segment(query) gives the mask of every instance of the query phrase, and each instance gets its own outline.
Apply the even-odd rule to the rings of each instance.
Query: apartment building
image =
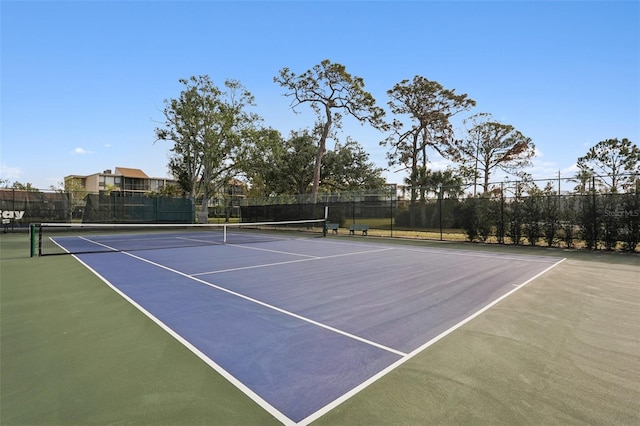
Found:
[[[103,191],[115,191],[122,192],[126,194],[145,193],[161,190],[165,185],[177,185],[177,181],[169,178],[164,178],[150,177],[140,169],[119,167],[116,167],[114,172],[110,169],[104,170],[103,172],[85,176],[79,175],[69,175],[64,178],[65,184],[65,190],[76,191],[80,190],[95,193]]]

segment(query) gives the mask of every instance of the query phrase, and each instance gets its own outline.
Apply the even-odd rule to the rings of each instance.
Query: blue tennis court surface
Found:
[[[427,346],[437,337],[560,262],[559,258],[507,255],[378,244],[365,244],[354,241],[321,238],[266,242],[262,243],[84,254],[76,256],[104,280],[277,418],[286,424],[306,424]]]

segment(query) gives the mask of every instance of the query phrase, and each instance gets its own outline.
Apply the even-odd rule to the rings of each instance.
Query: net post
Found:
[[[226,244],[227,242],[227,224],[223,225],[223,243]]]
[[[30,257],[35,257],[37,254],[36,246],[37,237],[36,228],[36,224],[31,223],[29,226],[30,246]]]

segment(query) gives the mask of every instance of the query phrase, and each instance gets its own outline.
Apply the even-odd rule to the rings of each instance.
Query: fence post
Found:
[[[504,230],[505,226],[504,215],[504,182],[501,182],[501,188],[500,195],[501,193],[500,204],[500,226],[498,239],[500,244],[504,244]]]
[[[443,241],[442,217],[442,183],[438,183],[438,192],[439,212],[439,225],[440,237],[440,241]]]
[[[16,204],[15,197],[15,188],[16,187],[12,188],[12,210],[16,211],[15,202]],[[11,229],[13,232],[15,220],[12,220],[11,223]],[[27,196],[26,194],[25,197]]]
[[[593,230],[592,234],[593,242],[593,250],[597,250],[598,237],[597,222],[597,210],[596,199],[595,180],[595,176],[592,176],[592,204],[593,212],[592,210],[593,222]]]
[[[112,221],[113,223],[117,223],[117,210],[116,203],[115,192],[110,192],[109,197],[110,200],[112,204]]]
[[[352,194],[352,224],[355,224],[355,199]]]
[[[394,208],[393,210],[394,204],[394,195],[395,189],[396,188],[392,187],[390,197],[390,213],[391,211],[390,220],[390,237],[393,238],[393,232],[394,212]]]

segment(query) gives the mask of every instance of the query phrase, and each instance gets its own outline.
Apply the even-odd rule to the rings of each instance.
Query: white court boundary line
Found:
[[[188,349],[224,378],[273,416],[284,424],[288,426],[297,424],[290,419],[249,388],[192,344],[158,318],[148,311],[125,293],[119,289],[94,269],[75,255],[72,256],[86,267],[105,283],[113,290],[154,322],[171,336]],[[125,254],[125,252],[118,252]]]
[[[284,251],[269,249],[259,247],[247,246],[243,244],[228,243],[225,245],[230,246],[259,251],[263,251],[280,254],[284,254],[301,257],[310,258],[317,258],[318,256],[309,255],[297,253],[288,252]],[[281,239],[275,241],[279,241],[288,241],[287,240]]]
[[[379,248],[372,250],[349,253],[344,253],[326,256],[309,256],[303,259],[301,259],[263,264],[247,266],[232,268],[221,270],[210,271],[193,274],[184,274],[193,277],[205,275],[209,275],[227,272],[245,270],[282,265],[312,261],[322,260],[340,257],[373,253],[392,250],[392,248]],[[281,254],[296,255],[293,253],[289,253],[281,251],[273,251],[273,252]],[[255,249],[257,248],[240,246],[236,245],[237,247],[241,247],[249,249]],[[268,249],[258,249],[256,250],[268,251],[272,251]]]
[[[293,421],[228,372],[187,340],[119,289],[78,257],[74,255],[72,256],[91,271],[117,293],[148,317],[203,361],[240,390],[261,407],[271,414],[285,425],[293,425],[300,424]],[[119,251],[118,253],[125,255],[160,268],[197,282],[284,314],[360,342],[400,356],[405,357],[406,353],[385,346],[305,317],[247,296],[205,281],[149,260],[128,252]],[[314,259],[301,259],[296,262],[306,261]]]
[[[363,247],[368,247],[375,246],[379,247],[384,246],[388,247],[390,246],[397,250],[424,253],[449,254],[459,256],[485,258],[497,258],[507,260],[514,260],[538,263],[549,263],[549,258],[557,259],[561,256],[546,256],[542,255],[511,253],[484,251],[478,251],[467,249],[457,249],[434,247],[407,246],[397,243],[393,243],[385,241],[368,242],[344,241],[329,240],[321,242],[324,244],[347,245],[355,245]]]
[[[131,253],[123,252],[123,254],[168,271],[205,285],[265,307],[311,324],[328,330],[340,334],[344,336],[395,354],[401,356],[406,356],[406,353],[394,349],[361,337],[352,334],[327,325],[295,313],[283,309],[278,307],[234,291],[200,279],[169,267],[157,263]],[[303,259],[296,262],[307,261],[307,259]]]
[[[105,278],[75,255],[72,256],[90,270],[111,288],[153,321],[207,364],[264,409],[285,425],[298,425],[305,426],[324,415],[425,350],[449,334],[461,327],[534,280],[567,259],[563,258],[472,314],[408,354],[338,329],[239,293],[200,279],[194,276],[237,270],[324,259],[350,255],[392,250],[397,247],[379,247],[376,249],[367,251],[301,259],[285,262],[230,269],[229,270],[190,275],[125,251],[119,251],[120,253],[224,292],[298,319],[358,341],[401,356],[399,360],[379,372],[375,375],[297,423],[293,421],[241,382],[176,332],[112,284]],[[443,251],[435,249],[420,250],[398,247],[398,249],[418,252]],[[532,260],[521,257],[517,255],[513,257],[523,261]],[[494,257],[509,259],[508,257],[486,255],[481,257]],[[96,243],[107,248],[111,247],[100,243]],[[253,249],[255,247],[243,247]]]
[[[306,425],[316,420],[363,390],[370,385],[408,361],[454,331],[466,324],[492,307],[539,277],[557,266],[567,259],[562,257],[562,259],[535,275],[497,299],[491,302],[468,317],[441,333],[413,351],[381,371],[356,387],[301,421],[296,424],[301,425]]]

